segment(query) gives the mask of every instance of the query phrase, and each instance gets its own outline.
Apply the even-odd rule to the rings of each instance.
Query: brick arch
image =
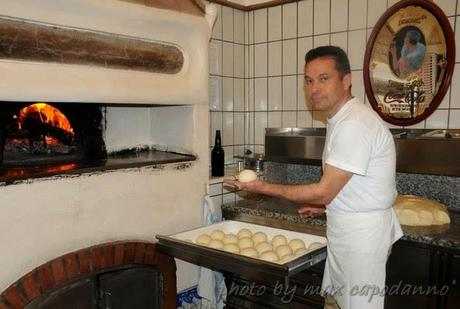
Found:
[[[155,267],[162,275],[163,284],[162,309],[176,308],[176,265],[173,258],[158,250],[154,243],[138,242],[115,242],[102,244],[72,252],[52,260],[38,267],[25,275],[7,288],[0,296],[0,309],[10,309],[23,308],[29,303],[47,293],[88,275],[128,265],[143,265]]]

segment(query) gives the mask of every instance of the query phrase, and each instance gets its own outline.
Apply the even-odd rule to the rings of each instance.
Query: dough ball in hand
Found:
[[[253,181],[257,179],[257,173],[252,170],[247,169],[243,169],[238,175],[238,181],[243,182],[248,182]]]

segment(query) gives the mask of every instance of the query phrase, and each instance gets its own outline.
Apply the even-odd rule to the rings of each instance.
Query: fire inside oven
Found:
[[[102,137],[101,118],[102,120],[101,107],[86,104],[64,103],[47,103],[43,102],[29,103],[13,103],[5,102],[0,105],[0,158],[0,166],[18,166],[42,164],[70,162],[83,159],[99,159],[106,157],[104,141]]]

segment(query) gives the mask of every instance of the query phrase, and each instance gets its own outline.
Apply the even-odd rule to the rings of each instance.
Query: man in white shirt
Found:
[[[296,202],[317,205],[300,208],[299,213],[311,215],[327,211],[327,224],[328,253],[323,280],[323,290],[326,295],[325,308],[358,309],[382,309],[384,302],[385,267],[391,245],[402,236],[401,229],[391,205],[397,195],[395,181],[395,150],[393,138],[377,114],[351,95],[351,73],[348,57],[342,49],[332,46],[322,46],[309,51],[305,57],[305,91],[308,99],[314,110],[324,111],[327,115],[327,133],[325,147],[323,153],[323,175],[318,183],[302,185],[280,185],[257,180],[246,183],[230,180],[224,181],[243,190],[285,198]]]

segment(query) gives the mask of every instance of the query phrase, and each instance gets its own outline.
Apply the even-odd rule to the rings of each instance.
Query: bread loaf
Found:
[[[446,206],[438,202],[428,199],[411,195],[399,195],[395,201],[394,208],[400,224],[411,226],[424,226],[450,224],[450,219],[449,214]]]

